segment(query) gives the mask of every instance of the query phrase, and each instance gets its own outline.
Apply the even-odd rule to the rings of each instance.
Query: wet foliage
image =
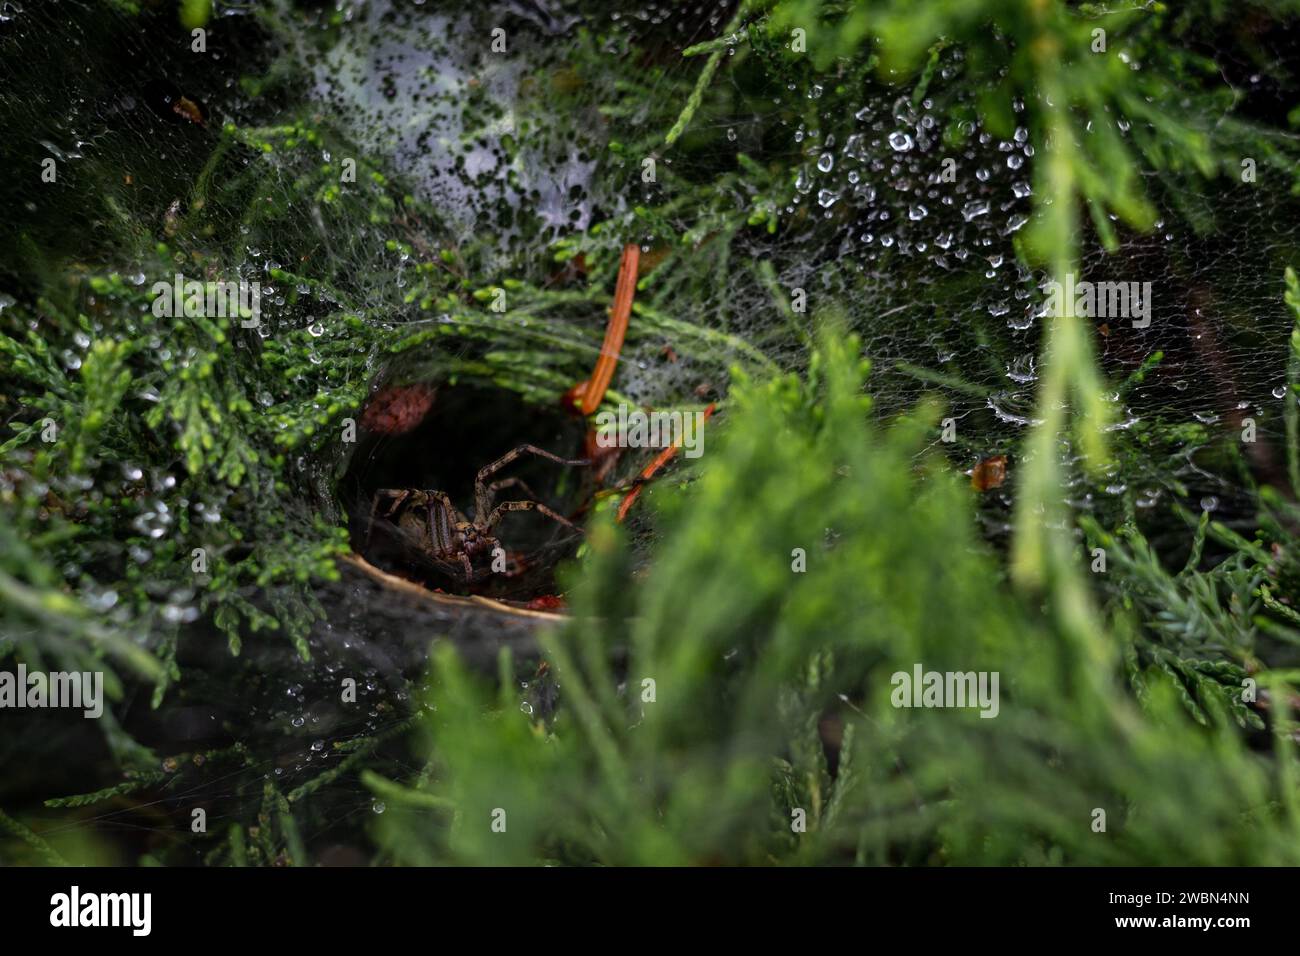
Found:
[[[0,494],[0,667],[104,672],[105,714],[0,710],[0,860],[22,863],[1118,864],[1298,862],[1294,686],[1300,678],[1300,507],[1300,261],[1295,4],[1127,4],[786,0],[709,3],[295,4],[85,2],[0,9]],[[525,512],[501,526],[511,572],[485,583],[449,573],[394,521],[370,519],[380,489],[439,491],[472,516],[477,471],[525,442],[571,459],[591,452],[586,423],[564,399],[597,363],[624,244],[640,246],[635,303],[605,404],[711,415],[701,458],[678,457],[641,485],[652,451],[626,448],[583,471],[530,463],[509,472],[587,530],[582,541]],[[925,668],[1001,674],[999,714],[895,707],[890,675]],[[1047,312],[1045,292],[1064,278],[1152,283],[1149,323]],[[160,314],[158,286],[256,282],[259,309]]]

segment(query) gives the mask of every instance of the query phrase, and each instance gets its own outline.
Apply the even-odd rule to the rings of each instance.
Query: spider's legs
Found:
[[[557,522],[582,534],[582,529],[566,518],[540,502],[533,500],[505,501],[498,505],[491,513],[486,523],[485,528],[490,531],[501,519],[508,512],[516,511],[535,510]]]
[[[524,454],[534,454],[560,464],[572,466],[589,465],[590,461],[586,459],[572,460],[564,459],[552,453],[531,444],[524,444],[515,448],[497,460],[485,466],[478,472],[475,483],[476,520],[482,520],[482,515],[487,515],[491,507],[491,496],[486,481],[490,476],[511,463]],[[490,523],[485,527],[491,527]]]
[[[385,517],[390,517],[412,493],[409,489],[378,489],[374,494],[366,526],[364,548],[369,546],[373,532],[374,523],[381,499],[391,499],[392,503],[384,514]]]
[[[494,501],[500,491],[508,487],[516,487],[526,496],[533,499],[540,498],[524,481],[516,477],[511,477],[489,484],[486,490],[490,501]]]
[[[391,517],[412,493],[411,489],[378,489],[373,500],[372,511],[377,508],[381,499],[391,499],[392,503],[384,513],[384,517]]]

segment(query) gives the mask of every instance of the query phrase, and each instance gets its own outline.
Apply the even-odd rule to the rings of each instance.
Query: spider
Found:
[[[512,477],[488,483],[489,478],[524,454],[532,454],[566,466],[586,466],[589,460],[567,460],[531,444],[522,444],[478,471],[475,481],[475,513],[472,522],[457,510],[445,492],[434,490],[402,489],[379,489],[375,492],[366,529],[367,544],[372,534],[376,515],[383,500],[391,501],[382,516],[395,521],[398,527],[419,543],[420,551],[439,569],[452,576],[462,573],[467,585],[483,578],[487,572],[474,566],[485,556],[491,557],[501,544],[492,533],[505,514],[515,511],[534,510],[581,534],[581,529],[566,518],[538,500],[534,492],[519,478]],[[510,500],[493,505],[497,493],[508,487],[520,488],[530,500]]]

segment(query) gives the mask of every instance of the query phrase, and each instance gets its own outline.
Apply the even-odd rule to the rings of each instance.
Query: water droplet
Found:
[[[1035,356],[1030,353],[1020,357],[1012,362],[1007,369],[1007,377],[1018,383],[1024,384],[1034,381],[1037,377],[1035,366]]]
[[[164,503],[157,502],[149,506],[133,520],[133,527],[142,534],[152,539],[161,538],[166,532],[171,523],[171,518]]]
[[[93,610],[101,613],[106,612],[116,605],[118,600],[118,593],[110,588],[102,591],[87,591],[82,594],[83,603]]]
[[[913,141],[910,135],[901,131],[896,131],[891,133],[888,139],[891,148],[898,152],[907,152],[914,146]]]

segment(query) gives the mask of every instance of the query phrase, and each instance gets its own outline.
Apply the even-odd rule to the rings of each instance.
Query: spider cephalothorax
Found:
[[[580,533],[576,525],[540,501],[522,480],[512,477],[488,483],[491,476],[524,454],[533,454],[561,464],[576,466],[589,464],[588,460],[565,460],[534,445],[519,446],[478,472],[475,482],[475,512],[473,521],[469,520],[455,507],[446,493],[435,490],[401,489],[380,489],[375,492],[366,533],[368,540],[382,501],[391,502],[381,516],[394,521],[434,564],[451,575],[463,577],[464,583],[470,584],[490,573],[491,562],[501,545],[492,532],[506,514],[513,511],[534,510]],[[508,487],[518,488],[531,497],[494,504],[497,493]]]

